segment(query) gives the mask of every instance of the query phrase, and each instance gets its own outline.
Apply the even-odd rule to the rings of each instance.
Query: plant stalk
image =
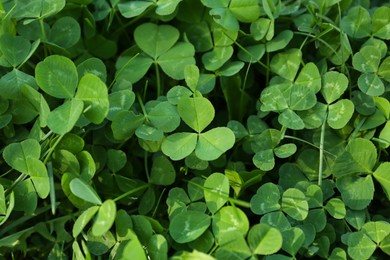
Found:
[[[325,114],[325,116],[321,129],[320,141],[319,154],[319,160],[318,179],[318,185],[321,186],[322,184],[323,168],[324,150],[324,145],[325,131],[327,116],[329,115]]]

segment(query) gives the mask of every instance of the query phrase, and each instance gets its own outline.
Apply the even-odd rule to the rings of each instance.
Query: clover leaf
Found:
[[[175,79],[184,79],[184,72],[183,68],[187,65],[194,64],[195,62],[194,55],[195,51],[193,45],[187,42],[177,42],[179,38],[179,31],[174,27],[170,25],[158,25],[150,23],[145,23],[137,27],[134,32],[134,39],[138,46],[145,54],[134,58],[133,62],[129,63],[124,69],[126,74],[130,74],[128,78],[133,84],[143,77],[153,63],[158,64],[167,75]],[[128,58],[125,56],[117,62],[127,62]],[[122,63],[117,63],[120,67]],[[142,66],[138,65],[142,62]],[[130,75],[135,73],[135,75]]]

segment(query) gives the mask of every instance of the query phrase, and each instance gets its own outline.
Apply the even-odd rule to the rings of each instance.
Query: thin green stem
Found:
[[[47,42],[47,38],[44,26],[43,19],[39,19],[40,26],[43,40],[44,41],[44,54],[46,58],[48,55],[47,44],[46,46],[45,42]]]
[[[0,232],[0,237],[1,237],[9,231],[18,226],[41,214],[45,213],[46,211],[50,210],[51,206],[44,206],[46,207],[39,208],[33,213],[31,215],[27,215],[20,217],[20,218],[13,221],[8,225],[3,228]],[[61,219],[64,219],[69,218],[69,219],[73,218],[73,214],[64,216],[54,219],[46,221],[45,222],[46,224],[51,223],[52,223]],[[81,212],[79,213],[75,213],[77,214],[81,214]]]
[[[54,179],[53,170],[52,161],[48,161],[47,166],[49,180],[50,186],[50,201],[52,213],[54,216],[56,212],[56,195],[55,190]]]
[[[156,204],[156,206],[152,214],[152,218],[154,218],[156,214],[158,207],[159,206],[162,199],[164,193],[166,189],[167,188],[164,188],[160,195],[158,200]]]
[[[138,192],[148,188],[151,185],[148,183],[145,184],[139,187],[129,191],[113,199],[114,202],[115,200],[115,202],[120,200],[130,195]]]
[[[137,57],[141,54],[139,53],[136,54],[132,57],[123,65],[115,76],[113,80],[109,86],[108,89],[111,89],[119,76],[123,73],[124,69]]]
[[[318,185],[321,186],[322,184],[323,169],[324,151],[324,147],[325,131],[327,115],[326,113],[321,129],[320,141],[319,154],[319,160],[318,179]]]
[[[149,170],[148,161],[148,153],[146,150],[144,153],[144,168],[148,183],[149,182],[150,182]]]
[[[147,113],[142,99],[139,93],[136,94],[136,95],[139,102],[139,104],[144,115],[146,120],[148,121],[147,117]]]
[[[244,79],[242,86],[241,92],[240,94],[240,98],[239,115],[241,120],[243,117],[243,108],[246,108],[246,106],[243,106],[244,97],[246,85],[247,84],[247,80],[249,72],[251,66],[251,62],[248,64]],[[229,112],[229,116],[230,118],[230,114]]]
[[[249,56],[252,58],[250,59],[256,60],[256,64],[257,63],[263,67],[268,71],[270,70],[270,68],[259,60],[257,60],[255,56],[251,53],[243,46],[236,41],[235,39],[231,38],[228,34],[224,33],[226,37],[227,37],[234,42],[235,46],[236,45]]]
[[[285,134],[284,138],[296,140],[302,142],[311,146],[317,149],[320,149],[320,147],[303,139],[297,137],[286,135]],[[337,156],[329,152],[330,151],[322,150],[329,155],[333,156],[335,159]]]
[[[43,162],[46,165],[51,156],[54,151],[56,147],[64,136],[64,134],[62,135],[60,135],[52,147],[51,146]]]
[[[157,94],[157,98],[160,97],[161,93],[162,93],[162,89],[161,80],[159,67],[157,63],[157,62],[154,63],[155,67],[156,74]]]

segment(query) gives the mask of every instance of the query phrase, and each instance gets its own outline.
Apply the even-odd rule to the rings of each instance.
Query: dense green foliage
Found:
[[[1,0],[0,8],[0,258],[9,259],[175,259],[301,259],[311,257],[329,259],[384,259],[390,256],[390,101],[390,5],[380,1],[326,0],[57,0]]]

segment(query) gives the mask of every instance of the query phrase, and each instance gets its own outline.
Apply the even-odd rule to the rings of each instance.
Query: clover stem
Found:
[[[113,80],[109,86],[108,89],[111,89],[119,76],[120,76],[126,67],[136,58],[137,58],[140,53],[138,53],[136,54],[127,61],[120,69],[116,74]]]
[[[45,31],[44,25],[43,23],[43,19],[39,19],[39,21],[41,29],[43,40],[45,42],[47,42],[47,37]],[[47,51],[47,47],[45,43],[44,46],[44,53],[46,58],[48,55]]]
[[[157,97],[160,97],[161,95],[162,90],[161,87],[161,81],[159,68],[157,62],[153,63],[155,64],[156,77],[157,89]]]
[[[52,214],[55,215],[56,211],[56,198],[54,182],[53,174],[53,170],[52,161],[48,161],[47,166],[49,180],[50,186],[50,201]]]
[[[143,101],[139,93],[137,93],[137,98],[139,102],[139,104],[143,113],[145,117],[145,120],[148,121],[147,114]]]
[[[150,185],[151,184],[147,183],[143,185],[129,191],[113,199],[114,202],[115,200],[115,202],[120,200],[132,194],[136,193],[145,189],[149,187]]]
[[[323,167],[324,146],[325,131],[327,116],[328,116],[326,113],[321,129],[320,141],[319,154],[319,160],[318,179],[318,185],[320,186],[322,185]]]
[[[149,152],[145,151],[144,156],[144,164],[145,172],[148,182],[150,181],[149,171],[148,162],[148,153]]]
[[[60,135],[52,147],[50,147],[49,151],[48,151],[44,160],[43,163],[46,165],[49,159],[54,151],[56,147],[64,136],[64,134]]]

